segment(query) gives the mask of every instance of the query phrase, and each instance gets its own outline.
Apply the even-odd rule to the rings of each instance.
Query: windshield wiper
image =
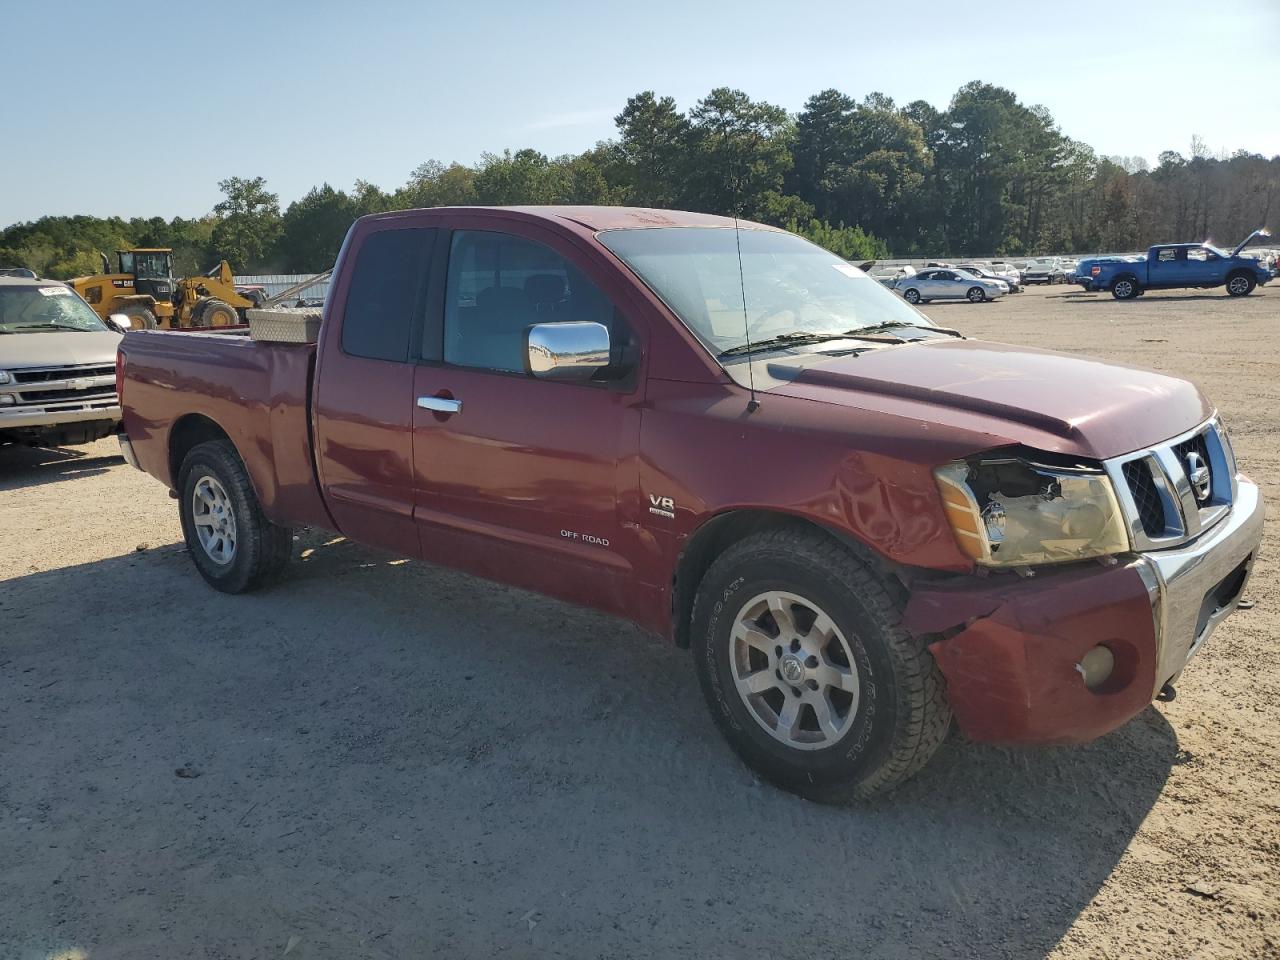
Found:
[[[93,332],[87,328],[75,325],[51,322],[49,323],[27,324],[15,326],[14,330],[37,330],[50,329],[67,330],[83,332]]]
[[[745,342],[740,345],[727,349],[717,355],[723,357],[743,354],[783,346],[824,342],[832,340],[847,339],[847,335],[842,333],[808,333],[792,332],[778,335],[761,340]]]
[[[864,327],[855,328],[845,332],[845,336],[859,338],[864,334],[881,332],[897,328],[908,328],[932,331],[959,338],[963,338],[963,334],[955,329],[909,323],[902,321],[887,321]]]

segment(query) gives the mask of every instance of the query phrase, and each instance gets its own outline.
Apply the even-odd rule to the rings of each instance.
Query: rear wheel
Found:
[[[981,302],[986,299],[986,295],[982,288],[974,286],[967,291],[966,298],[971,302],[976,303]]]
[[[230,441],[220,440],[199,444],[187,454],[180,469],[178,486],[181,523],[188,551],[197,569],[209,584],[222,592],[237,593],[252,591],[274,579],[288,562],[292,546],[292,531],[269,521],[263,513],[244,466]]]
[[[693,617],[693,647],[704,695],[723,734],[744,760],[765,778],[811,799],[832,802],[868,797],[892,788],[919,770],[945,739],[951,717],[940,672],[922,640],[902,629],[900,608],[877,575],[834,540],[814,531],[786,530],[754,535],[730,547],[710,568],[699,587]]]
[[[913,288],[909,288],[903,292],[904,299],[909,303],[914,304],[918,304],[921,300],[919,292]]]
[[[215,298],[211,298],[202,302],[198,307],[196,325],[204,328],[229,326],[237,324],[240,318],[234,307],[222,300]]]
[[[1139,294],[1140,290],[1138,283],[1134,279],[1127,277],[1121,277],[1115,281],[1112,287],[1112,294],[1115,299],[1120,300],[1125,300],[1134,298]]]
[[[112,311],[127,317],[131,328],[136,329],[155,330],[158,326],[156,316],[150,308],[140,304],[131,304]]]
[[[1256,285],[1256,280],[1251,276],[1242,272],[1234,274],[1228,278],[1226,288],[1229,295],[1234,296],[1243,296],[1252,292]]]

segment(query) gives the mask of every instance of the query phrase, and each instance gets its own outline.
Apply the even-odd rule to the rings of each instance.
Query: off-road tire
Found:
[[[1121,300],[1127,300],[1135,298],[1140,294],[1141,290],[1140,286],[1137,280],[1128,276],[1124,276],[1116,279],[1112,285],[1111,292],[1114,299]]]
[[[217,298],[208,298],[198,305],[196,325],[202,328],[236,325],[240,322],[239,314],[233,306]],[[219,322],[219,318],[223,318],[223,322]]]
[[[230,440],[216,440],[198,444],[184,458],[178,477],[178,495],[181,524],[188,551],[198,571],[211,586],[220,591],[233,594],[253,591],[269,583],[281,573],[289,561],[292,549],[292,530],[270,522],[263,513],[243,463]],[[212,559],[201,544],[194,521],[193,497],[196,484],[205,476],[211,476],[219,483],[230,499],[235,521],[236,539],[234,555],[228,564],[219,564]]]
[[[153,330],[158,329],[158,323],[155,313],[149,308],[140,304],[131,304],[110,312],[120,314],[128,318],[132,329]]]
[[[1246,272],[1240,271],[1228,276],[1226,283],[1226,290],[1229,296],[1244,296],[1249,294],[1256,288],[1256,279]]]
[[[985,291],[979,287],[975,286],[968,289],[966,293],[966,299],[973,303],[980,303],[987,299]]]
[[[885,580],[839,542],[819,532],[789,529],[752,535],[728,548],[709,568],[698,588],[693,611],[691,643],[703,692],[721,732],[749,767],[781,787],[816,801],[836,803],[868,798],[891,789],[921,769],[945,739],[953,715],[946,700],[944,680],[924,640],[907,632],[901,624],[902,610]],[[818,749],[788,747],[759,724],[736,687],[731,664],[731,636],[736,619],[752,599],[769,590],[787,591],[819,605],[849,641],[856,664],[860,695],[850,723],[833,745]]]
[[[909,303],[914,305],[923,301],[918,291],[914,288],[909,288],[903,292],[903,298]]]

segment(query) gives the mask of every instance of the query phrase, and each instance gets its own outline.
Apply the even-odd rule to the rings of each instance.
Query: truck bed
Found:
[[[182,455],[196,442],[225,434],[241,453],[265,513],[275,522],[291,526],[311,525],[332,526],[318,489],[310,442],[310,394],[315,361],[315,345],[260,343],[247,337],[185,332],[139,331],[128,333],[121,344],[122,381],[129,400],[123,423],[141,467],[176,488]]]

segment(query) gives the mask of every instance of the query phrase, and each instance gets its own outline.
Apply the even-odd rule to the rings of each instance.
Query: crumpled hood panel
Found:
[[[959,339],[923,341],[822,360],[784,373],[788,381],[769,392],[805,399],[947,423],[991,433],[996,439],[1078,456],[1107,458],[1148,446],[1193,428],[1213,414],[1212,408],[1196,387],[1187,381],[1161,374],[1033,348]]]

